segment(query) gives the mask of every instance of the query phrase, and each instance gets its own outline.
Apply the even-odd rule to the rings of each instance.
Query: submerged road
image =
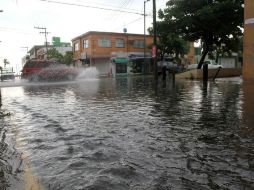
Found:
[[[25,170],[26,164],[22,165],[18,174],[5,168],[0,176],[0,181],[5,179],[5,184],[1,184],[3,188],[15,189],[15,185],[25,185],[24,171],[30,171],[35,181],[44,189],[54,189],[121,190],[198,189],[202,190],[211,189],[249,190],[254,189],[254,116],[253,85],[237,79],[220,79],[205,86],[199,81],[178,81],[174,84],[169,79],[165,85],[161,80],[156,86],[152,78],[146,77],[137,77],[133,78],[113,78],[81,80],[71,82],[51,83],[30,83],[2,84],[1,90],[3,105],[1,110],[12,113],[10,117],[1,118],[2,126],[0,136],[6,147],[4,154],[0,155],[0,160],[7,160],[7,165],[19,167],[21,154],[27,158],[29,170]]]

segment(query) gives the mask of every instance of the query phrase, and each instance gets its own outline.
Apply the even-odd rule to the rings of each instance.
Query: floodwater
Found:
[[[254,189],[254,84],[243,82],[239,79],[219,79],[214,82],[208,82],[207,86],[200,81],[176,81],[175,85],[169,78],[165,84],[161,81],[156,85],[152,77],[115,78],[86,79],[71,82],[49,83],[28,83],[22,82],[13,84],[7,83],[1,83],[2,111],[12,114],[1,119],[0,135],[1,139],[0,148],[5,151],[0,152],[0,189],[14,189],[25,182],[21,179],[24,172],[20,163],[20,155],[25,155],[29,161],[31,170],[44,189],[63,190],[178,190],[203,190],[210,189],[249,190]]]

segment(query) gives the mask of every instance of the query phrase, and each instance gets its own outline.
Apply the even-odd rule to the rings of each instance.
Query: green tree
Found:
[[[49,49],[48,52],[48,59],[56,59],[61,62],[62,62],[63,56],[60,52],[55,49],[57,48],[51,48],[53,49]]]
[[[158,21],[160,22],[157,22],[157,32],[158,38],[157,47],[158,57],[162,60],[165,54],[169,54],[174,56],[177,61],[180,57],[188,52],[188,43],[180,36],[174,32],[174,28],[171,26],[170,28],[168,24],[162,21]],[[153,28],[149,28],[148,31],[152,36],[153,33]]]
[[[73,52],[69,51],[68,51],[63,55],[58,51],[54,48],[53,48],[49,50],[48,51],[48,58],[51,59],[55,59],[62,63],[63,64],[69,65],[73,64]]]
[[[201,59],[198,65],[198,68],[201,68],[207,54],[212,52],[220,48],[225,44],[229,48],[230,48],[229,44],[231,43],[241,36],[242,36],[243,16],[243,0],[176,0],[169,0],[166,5],[168,5],[164,11],[160,11],[159,15],[165,25],[171,26],[175,29],[174,33],[181,35],[185,39],[189,41],[196,41],[200,39],[202,44],[202,50],[203,48]]]
[[[63,57],[63,63],[67,65],[72,65],[74,63],[73,58],[73,52],[72,51],[68,51],[68,53],[67,51]]]

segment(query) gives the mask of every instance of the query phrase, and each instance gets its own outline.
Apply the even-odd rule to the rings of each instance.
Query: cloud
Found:
[[[21,64],[21,58],[27,53],[20,47],[27,47],[31,48],[35,45],[43,44],[45,41],[45,37],[40,32],[40,30],[35,29],[34,26],[46,27],[48,32],[48,41],[51,41],[52,36],[60,36],[62,41],[69,42],[77,36],[89,31],[101,31],[122,32],[125,27],[129,33],[143,33],[143,15],[129,14],[122,11],[138,12],[143,13],[143,1],[137,0],[98,0],[94,1],[90,0],[54,0],[57,1],[96,7],[101,7],[111,9],[119,9],[120,12],[105,10],[97,8],[89,8],[80,6],[68,5],[47,2],[39,0],[0,0],[0,9],[4,9],[4,13],[0,13],[0,42],[0,66],[1,64],[1,58],[7,58],[13,65]],[[147,13],[151,13],[152,7],[152,1],[146,3],[147,9]],[[147,27],[151,26],[152,21],[152,17],[147,17]],[[162,5],[159,4],[165,4],[165,0],[157,0],[158,8]]]

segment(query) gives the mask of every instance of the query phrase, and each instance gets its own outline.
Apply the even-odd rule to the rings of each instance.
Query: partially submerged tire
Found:
[[[33,74],[29,76],[28,79],[29,81],[34,82],[38,82],[39,80],[39,75],[37,74]]]

